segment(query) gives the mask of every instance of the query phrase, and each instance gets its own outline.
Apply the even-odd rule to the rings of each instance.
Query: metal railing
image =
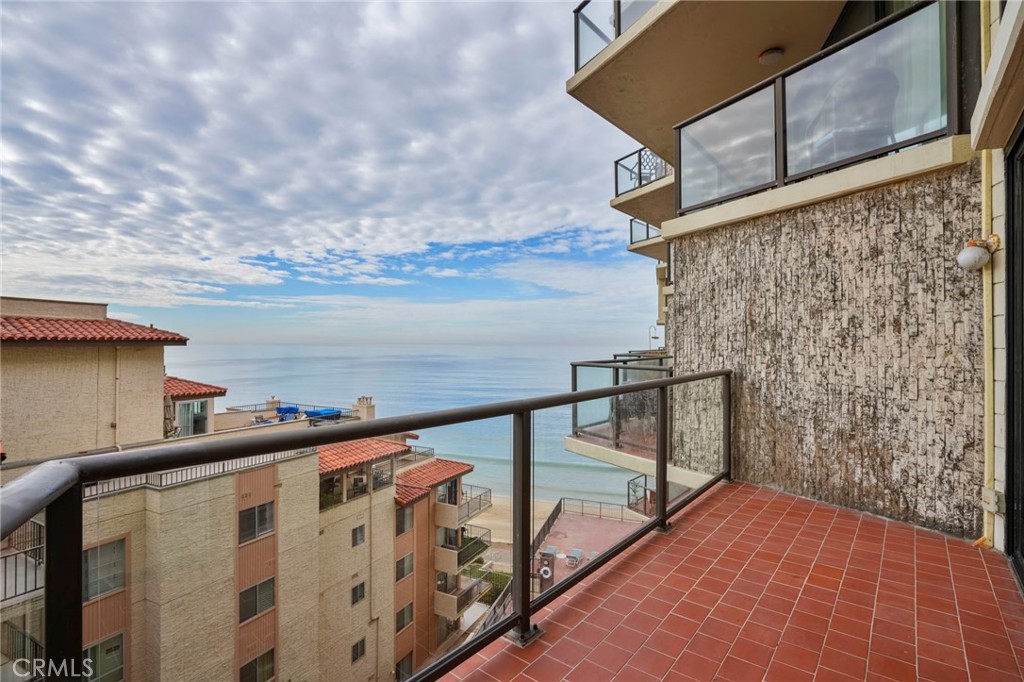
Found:
[[[660,228],[643,221],[634,218],[630,220],[630,243],[633,244],[651,239],[657,238],[661,236],[661,232]]]
[[[236,406],[230,406],[226,408],[227,411],[238,412],[252,412],[273,411],[278,407],[293,407],[302,412],[324,410],[335,410],[341,413],[344,418],[349,418],[355,416],[355,410],[348,408],[341,408],[330,405],[323,405],[299,403],[282,401],[269,401],[265,402]]]
[[[96,482],[83,487],[83,499],[89,499],[143,487],[157,489],[168,488],[249,468],[316,453],[317,449],[313,447],[250,456],[233,460],[131,476],[121,477]]]
[[[0,558],[0,575],[3,581],[0,585],[0,602],[34,592],[44,587],[44,543],[42,537],[39,544],[3,554]]]
[[[43,655],[43,648],[40,642],[27,632],[10,621],[3,621],[0,625],[0,652],[7,661],[25,661],[32,662],[40,660]],[[30,667],[26,666],[25,674],[20,675],[15,672],[15,676],[21,682],[40,682],[45,679]]]
[[[574,514],[612,520],[627,521],[637,521],[634,514],[625,506],[621,504],[574,498],[562,498],[562,512],[568,514]]]
[[[393,484],[394,480],[390,462],[386,462],[386,466],[373,466],[372,473],[373,489],[375,491]]]
[[[668,518],[730,474],[731,450],[731,370],[718,370],[682,376],[662,378],[631,384],[533,398],[336,425],[317,429],[304,429],[160,446],[123,452],[49,460],[3,486],[0,498],[0,537],[8,537],[31,518],[45,510],[46,542],[43,643],[47,659],[55,664],[76,661],[81,669],[83,630],[83,488],[108,479],[138,476],[184,467],[196,467],[272,453],[508,416],[512,419],[512,613],[495,621],[471,640],[457,646],[413,675],[415,681],[436,680],[511,630],[520,644],[526,645],[539,635],[531,617],[651,532],[669,527]],[[533,505],[533,415],[540,410],[642,391],[657,392],[657,447],[655,462],[658,490],[656,516],[537,596],[531,593],[533,555],[530,540]],[[712,379],[721,383],[721,470],[685,498],[669,504],[667,475],[670,427],[669,391],[672,386]],[[481,535],[471,537],[472,544],[483,544]]]
[[[468,525],[464,525],[461,543],[458,547],[449,547],[457,550],[458,558],[458,565],[461,567],[483,554],[491,545],[491,531],[485,528]]]
[[[459,511],[458,518],[461,523],[485,509],[492,507],[492,493],[491,489],[472,485],[462,485],[463,500],[459,507]]]
[[[958,110],[957,70],[952,46],[955,30],[944,30],[946,23],[955,23],[955,12],[946,12],[945,2],[922,2],[894,14],[675,126],[676,134],[676,207],[679,215],[857,163],[947,135],[957,127],[949,122]]]
[[[435,456],[435,452],[434,448],[414,446],[410,446],[410,452],[402,454],[396,456],[396,465],[412,463],[427,459]]]
[[[632,25],[651,7],[655,4],[654,0],[586,0],[574,9],[575,47],[574,65],[576,72]]]
[[[669,173],[669,166],[663,159],[646,147],[643,147],[614,161],[615,185],[615,197],[639,188],[664,177]]]

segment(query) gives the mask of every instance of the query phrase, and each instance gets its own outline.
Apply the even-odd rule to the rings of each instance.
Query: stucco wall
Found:
[[[6,343],[0,352],[0,434],[12,462],[162,438],[163,346],[154,346],[20,347]],[[118,357],[121,376],[119,398],[116,378]]]
[[[955,256],[965,240],[978,235],[980,224],[980,175],[976,162],[953,169],[818,204],[678,238],[675,251],[676,284],[670,323],[676,374],[718,368],[734,368],[734,473],[737,478],[971,537],[980,532],[979,494],[983,463],[983,382],[982,279],[955,266]]]

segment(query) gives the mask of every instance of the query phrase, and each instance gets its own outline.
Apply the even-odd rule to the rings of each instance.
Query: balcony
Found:
[[[0,568],[3,574],[3,582],[0,586],[0,601],[9,607],[11,600],[26,598],[43,589],[45,577],[44,572],[44,547],[45,533],[43,524],[32,518],[9,537],[0,553]]]
[[[677,178],[677,212],[681,215],[890,153],[950,134],[948,112],[957,106],[947,79],[945,3],[924,3],[877,24],[854,39],[823,52],[738,95],[728,99],[676,126]]]
[[[462,527],[459,539],[455,542],[447,543],[438,546],[435,550],[435,566],[436,570],[452,574],[458,573],[460,569],[483,554],[491,546],[491,532],[487,529],[470,525],[466,525]]]
[[[724,2],[682,2],[636,3],[636,10],[609,1],[584,3],[575,11],[576,72],[565,85],[570,95],[663,159],[674,159],[672,127],[788,67],[817,53],[828,37],[843,7],[843,2],[759,2],[755,0]],[[786,46],[782,61],[768,68],[758,62],[758,55],[773,45]]]
[[[5,541],[40,512],[46,512],[44,611],[24,632],[53,661],[80,661],[89,622],[83,618],[83,546],[94,541],[99,526],[121,518],[127,496],[105,507],[91,500],[83,508],[82,489],[108,480],[233,461],[242,448],[253,456],[489,419],[510,417],[513,506],[512,582],[485,626],[472,632],[411,676],[418,682],[441,679],[508,680],[523,672],[530,679],[713,679],[843,679],[843,674],[862,679],[1020,679],[1024,650],[1024,603],[1003,555],[939,533],[746,484],[727,482],[732,472],[732,378],[727,370],[643,380],[628,360],[654,360],[651,354],[626,354],[606,362],[605,376],[619,376],[619,385],[577,389],[572,393],[353,423],[341,429],[310,429],[150,448],[48,461],[2,486],[0,525]],[[541,480],[531,480],[537,460],[531,428],[542,411],[653,392],[653,454],[643,487],[653,492],[653,515],[612,534],[602,525],[601,541],[553,585],[541,585],[531,518]],[[196,543],[230,537],[237,523],[236,505],[226,503],[223,515],[193,514],[188,529],[169,523]],[[486,550],[491,540],[486,530],[467,526],[436,554],[450,553],[454,567],[436,567],[451,574]],[[123,562],[123,585],[156,589],[165,563],[150,553],[144,566]],[[154,644],[190,647],[196,636],[212,641],[223,633],[195,621],[188,633],[162,631]],[[181,585],[200,583],[205,568],[174,553],[168,559],[183,571]],[[694,467],[709,478],[686,492],[672,486],[679,468]],[[316,568],[301,545],[291,575],[316,580]],[[604,521],[613,508],[579,502],[578,510],[590,524]],[[145,663],[150,650],[125,637],[126,656]],[[144,552],[148,533],[132,534],[135,551]],[[231,649],[220,652],[229,667],[236,663]],[[181,604],[204,598],[184,590]],[[102,596],[88,606],[118,605]],[[238,617],[230,603],[222,623]],[[302,627],[291,629],[288,638],[306,635]],[[290,638],[276,655],[289,657]],[[316,545],[316,523],[311,523],[310,544]],[[123,599],[128,591],[113,591],[110,599]],[[632,513],[620,508],[617,525]],[[349,551],[347,533],[337,551]],[[549,533],[537,545],[555,544]]]
[[[435,614],[451,620],[456,620],[474,603],[491,588],[489,568],[470,566],[451,579],[449,584],[443,588],[439,587],[435,592]]]
[[[663,262],[668,256],[669,243],[661,239],[661,230],[656,226],[635,218],[630,219],[630,242],[629,251],[643,255]]]
[[[452,504],[439,500],[435,509],[435,521],[436,525],[448,528],[454,528],[458,527],[492,506],[491,497],[491,489],[463,484],[461,488],[461,502],[457,504]]]

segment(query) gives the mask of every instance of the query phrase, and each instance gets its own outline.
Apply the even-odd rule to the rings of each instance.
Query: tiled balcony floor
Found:
[[[651,534],[574,590],[554,602],[536,618],[545,635],[522,650],[501,638],[447,676],[447,680],[541,682],[560,680],[645,682],[649,680],[939,680],[1021,680],[1024,661],[1024,603],[1003,554],[912,526],[744,484],[721,485],[674,519],[675,530],[666,536]]]

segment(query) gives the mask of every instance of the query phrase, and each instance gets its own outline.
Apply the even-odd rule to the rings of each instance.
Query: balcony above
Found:
[[[435,521],[438,526],[453,528],[460,526],[492,506],[491,495],[491,489],[463,484],[461,488],[461,500],[459,504],[449,504],[438,500],[435,510]]]
[[[672,126],[820,51],[843,7],[844,2],[746,2],[659,2],[641,15],[617,37],[606,21],[619,3],[603,2],[599,11],[590,12],[591,19],[611,41],[567,81],[567,91],[579,101],[664,159],[674,159]],[[771,66],[759,65],[758,58],[763,51],[782,45],[785,50],[782,60]],[[588,34],[581,28],[577,33],[577,51]],[[576,11],[576,16],[587,12],[588,2]]]
[[[436,589],[435,594],[435,614],[451,620],[457,619],[491,587],[491,583],[489,579],[489,568],[474,565],[466,569],[452,579],[452,583],[447,589]]]
[[[630,222],[630,242],[629,251],[661,261],[667,260],[668,252],[668,243],[661,238],[661,230],[656,226],[634,218]]]
[[[462,528],[461,540],[457,543],[439,545],[435,550],[435,569],[442,572],[453,574],[484,553],[491,546],[491,533],[489,529],[467,525]]]
[[[557,680],[761,680],[795,682],[810,680],[1021,680],[1024,660],[1024,602],[1003,555],[932,531],[749,485],[722,485],[673,519],[674,529],[667,535],[651,535],[537,614],[542,636],[524,649],[499,638],[445,678],[458,681]]]

